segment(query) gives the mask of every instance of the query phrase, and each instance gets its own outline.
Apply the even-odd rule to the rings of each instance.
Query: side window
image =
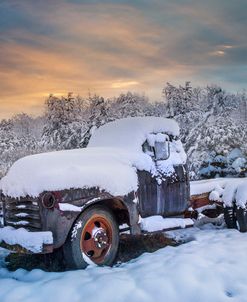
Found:
[[[153,133],[148,135],[147,139],[144,143],[142,147],[143,147],[143,152],[147,154],[152,157],[155,161],[164,160],[168,159],[170,155],[170,151],[169,136],[165,134],[161,133]]]

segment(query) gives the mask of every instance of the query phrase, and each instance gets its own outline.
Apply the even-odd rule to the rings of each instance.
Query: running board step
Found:
[[[142,231],[149,232],[153,232],[166,230],[171,230],[175,229],[192,227],[194,224],[193,220],[189,218],[164,218],[161,216],[156,215],[158,216],[152,216],[145,218],[140,218],[140,222],[139,220],[140,226]]]

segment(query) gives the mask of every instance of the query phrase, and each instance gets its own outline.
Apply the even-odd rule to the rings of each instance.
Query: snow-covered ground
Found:
[[[150,254],[144,254],[136,259],[112,268],[105,267],[101,268],[90,266],[85,270],[74,271],[59,273],[49,273],[35,269],[30,272],[20,269],[14,272],[10,272],[5,268],[3,259],[6,254],[5,250],[0,250],[0,302],[19,301],[31,302],[38,301],[94,301],[115,301],[143,301],[167,301],[171,302],[180,301],[200,302],[217,301],[246,301],[247,293],[247,234],[240,233],[236,230],[218,229],[210,225],[205,225],[202,229],[194,228],[169,232],[170,236],[174,236],[179,240],[191,240],[177,247],[167,247]]]

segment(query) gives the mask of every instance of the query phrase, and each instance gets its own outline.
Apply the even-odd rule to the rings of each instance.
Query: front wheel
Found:
[[[77,219],[69,234],[63,249],[64,251],[64,256],[67,267],[80,269],[81,268],[85,268],[88,264],[93,263],[101,266],[105,265],[109,266],[113,264],[117,254],[119,241],[119,229],[114,216],[110,210],[102,206],[94,206],[84,211]]]

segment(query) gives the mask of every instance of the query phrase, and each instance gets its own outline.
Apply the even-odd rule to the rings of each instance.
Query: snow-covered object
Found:
[[[169,135],[178,136],[179,134],[179,127],[176,121],[169,119],[158,117],[137,117],[133,118],[127,118],[114,121],[106,124],[95,131],[91,138],[88,147],[116,147],[130,150],[136,152],[142,152],[142,145],[151,133],[157,133],[162,132]]]
[[[219,201],[221,198],[221,196],[217,190],[213,190],[209,195],[209,200],[214,201]]]
[[[139,222],[140,222],[141,229],[144,231],[151,232],[174,228],[184,228],[187,226],[192,226],[194,223],[192,219],[188,218],[182,219],[184,218],[163,218],[162,216],[156,215],[155,216],[151,216],[146,218],[141,218]]]
[[[179,135],[179,129],[176,122],[169,119],[150,117],[143,118],[130,118],[124,119],[107,124],[96,130],[93,136],[88,148],[45,153],[24,157],[13,164],[6,176],[0,180],[0,189],[6,195],[14,197],[26,196],[27,195],[35,197],[44,191],[50,191],[74,188],[80,188],[97,187],[114,195],[124,195],[138,188],[137,169],[149,171],[156,175],[157,169],[150,155],[146,154],[142,151],[142,145],[147,139],[148,135],[160,131],[175,136]],[[170,156],[167,160],[159,161],[158,170],[172,174],[174,165],[183,164],[186,162],[186,157],[180,140],[175,140],[170,143]]]
[[[50,191],[74,188],[99,187],[115,195],[121,195],[137,189],[137,176],[132,164],[136,158],[134,154],[130,154],[111,148],[86,148],[80,149],[52,152],[34,155],[23,158],[14,163],[5,177],[0,180],[0,187],[4,194],[14,197],[24,196],[28,195],[33,196],[37,196],[44,191]],[[143,162],[147,164],[147,159]]]
[[[244,182],[243,182],[239,185],[238,186],[236,194],[237,205],[242,208],[246,208],[245,207],[247,203],[247,181],[246,181]]]
[[[235,200],[235,196],[237,191],[238,185],[242,182],[240,182],[237,180],[235,181],[230,182],[225,185],[224,190],[222,196],[222,200],[226,206],[232,206],[232,205]]]
[[[150,146],[154,147],[155,146],[155,142],[161,142],[168,141],[169,139],[168,135],[161,133],[157,133],[159,134],[150,134],[147,136],[147,140]]]
[[[28,232],[26,229],[22,228],[17,229],[12,227],[6,226],[8,227],[0,228],[0,242],[4,241],[6,244],[13,245],[19,245],[24,248],[34,253],[38,253],[41,252],[44,244],[51,244],[53,243],[53,239],[52,232],[49,231],[45,232]]]
[[[95,131],[89,143],[88,147],[116,147],[132,152],[141,154],[134,164],[138,169],[143,170],[152,171],[154,175],[156,173],[155,168],[145,163],[141,156],[143,143],[147,140],[151,146],[154,146],[155,141],[160,142],[167,140],[169,135],[176,137],[179,135],[179,128],[177,122],[173,120],[159,117],[137,117],[133,118],[128,118],[122,119],[106,124]],[[174,165],[185,164],[187,158],[180,140],[173,140],[170,144],[170,156],[167,160],[159,161],[157,165],[158,171],[171,175],[174,171]]]
[[[232,180],[232,178],[215,178],[217,179],[212,179],[195,181],[191,181],[190,184],[190,191],[191,195],[197,195],[213,191],[217,186],[224,187],[226,183],[231,182]]]
[[[213,201],[222,201],[225,206],[231,207],[234,201],[238,207],[246,208],[247,200],[247,178],[220,178],[218,179],[213,179],[201,181],[195,181],[191,182],[190,186],[191,190],[191,195],[195,195],[209,192],[209,199]]]
[[[245,167],[246,161],[246,159],[244,158],[237,158],[237,160],[236,158],[232,164],[233,169],[234,168],[236,172],[241,172],[241,170]]]
[[[83,209],[83,207],[78,206],[68,203],[58,203],[60,211],[64,211],[77,212],[81,212]],[[97,198],[93,198],[87,201],[87,205],[101,199],[100,197],[95,197]],[[135,200],[132,201],[135,202]]]
[[[82,208],[82,207],[77,206],[67,203],[59,203],[59,209],[62,211],[78,212],[81,212]]]
[[[243,155],[242,151],[238,148],[234,148],[234,149],[230,151],[227,157],[227,159],[230,163],[231,162],[235,161],[237,158],[242,158],[243,156]]]
[[[165,174],[170,175],[173,173],[174,173],[174,165],[178,165],[185,164],[186,162],[187,157],[185,152],[184,151],[182,144],[180,140],[172,140],[174,141],[170,142],[170,154],[169,158],[165,160],[161,160],[157,162],[157,171]]]

